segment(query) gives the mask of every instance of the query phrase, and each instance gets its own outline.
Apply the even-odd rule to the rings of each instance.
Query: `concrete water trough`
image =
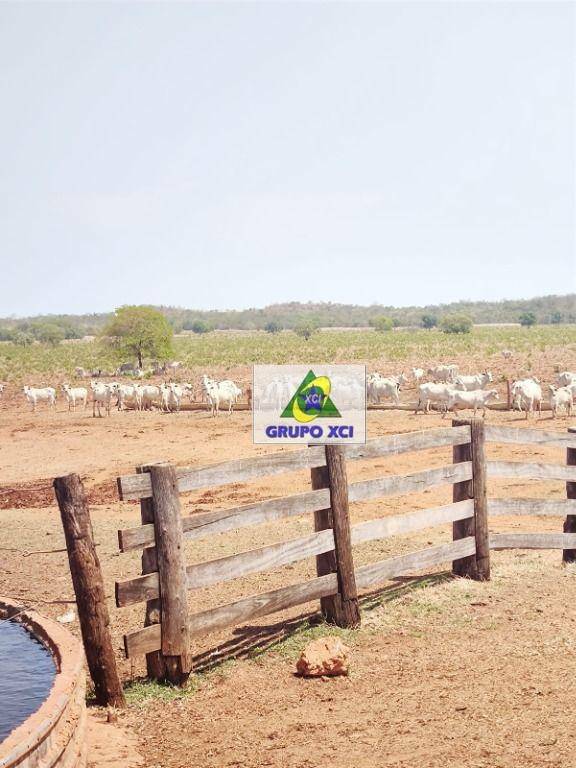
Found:
[[[10,621],[10,632],[5,632],[4,647],[10,642],[11,658],[5,659],[3,666],[9,676],[12,669],[26,681],[26,666],[28,662],[35,665],[36,679],[32,675],[29,680],[38,681],[41,699],[31,706],[34,710],[22,721],[21,715],[15,714],[14,728],[0,743],[0,768],[83,768],[86,764],[86,745],[85,741],[86,719],[84,658],[82,645],[74,636],[59,624],[0,595],[0,622]],[[0,701],[0,707],[15,707],[19,700],[17,693],[17,681],[12,680],[11,694],[4,692],[4,696],[13,698],[13,703]],[[39,648],[38,642],[50,655],[51,661],[41,658],[47,654]],[[39,669],[44,671],[38,678]]]

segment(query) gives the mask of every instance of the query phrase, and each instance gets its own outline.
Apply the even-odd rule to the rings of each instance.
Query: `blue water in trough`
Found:
[[[39,708],[50,692],[56,672],[55,666],[51,655],[37,640],[18,623],[4,620],[0,622],[0,742],[6,738],[12,730],[22,723]]]

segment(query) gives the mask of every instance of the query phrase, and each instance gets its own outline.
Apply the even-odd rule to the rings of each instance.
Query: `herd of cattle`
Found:
[[[480,408],[484,416],[489,401],[499,399],[498,390],[486,388],[493,380],[492,374],[488,371],[473,375],[460,375],[456,365],[439,365],[426,371],[420,368],[412,368],[412,376],[417,388],[418,398],[415,408],[415,413],[422,410],[428,413],[432,404],[445,413],[451,411],[456,412],[461,409],[472,409],[475,415]],[[511,397],[512,407],[526,413],[526,418],[535,411],[541,412],[543,397],[541,382],[535,378],[527,378],[514,381],[511,386]],[[573,402],[576,395],[576,373],[565,371],[558,374],[555,385],[548,385],[549,401],[554,418],[561,407],[568,415],[572,415]],[[367,394],[368,402],[377,403],[383,398],[390,398],[395,404],[399,404],[401,387],[410,380],[402,373],[398,376],[384,377],[376,372],[367,376]],[[420,384],[426,373],[431,380]]]
[[[193,384],[168,382],[157,384],[106,382],[93,379],[88,387],[63,384],[61,390],[72,412],[79,406],[85,409],[91,400],[93,416],[102,416],[102,410],[109,416],[113,406],[120,410],[126,409],[147,410],[158,408],[165,412],[179,411],[185,397],[195,401],[198,391]],[[493,382],[493,375],[488,371],[473,375],[460,375],[456,365],[439,365],[429,369],[412,368],[412,383],[416,388],[418,399],[415,405],[415,413],[430,411],[431,406],[443,412],[471,409],[476,413],[481,409],[483,416],[490,402],[499,399],[498,391],[487,386]],[[216,381],[204,374],[201,381],[201,396],[214,417],[222,408],[230,414],[242,394],[241,388],[231,380]],[[403,373],[397,376],[384,376],[378,373],[369,373],[366,380],[367,403],[376,404],[387,399],[396,405],[400,405],[400,392],[411,380]],[[540,413],[543,400],[542,384],[535,377],[513,381],[510,390],[512,408],[525,412],[527,418],[536,411]],[[576,395],[576,372],[565,371],[558,374],[554,385],[548,385],[549,403],[554,418],[562,408],[570,417]],[[54,387],[37,388],[26,386],[22,389],[34,412],[39,403],[46,403],[55,408],[57,391]],[[6,386],[0,383],[0,397]]]
[[[109,417],[113,406],[120,410],[126,409],[147,410],[158,408],[166,412],[179,411],[184,397],[194,398],[195,390],[193,384],[185,383],[140,384],[136,382],[124,383],[115,382],[91,381],[89,387],[79,386],[61,385],[61,389],[68,404],[68,410],[75,411],[78,406],[85,409],[91,399],[93,416],[101,417],[103,410]],[[232,381],[226,380],[218,382],[205,375],[202,379],[203,398],[209,407],[213,416],[218,415],[220,409],[225,408],[230,414],[243,391]],[[54,409],[56,405],[57,391],[55,387],[36,388],[24,385],[23,391],[25,398],[35,412],[38,403],[46,403]],[[0,384],[0,396],[6,386]]]

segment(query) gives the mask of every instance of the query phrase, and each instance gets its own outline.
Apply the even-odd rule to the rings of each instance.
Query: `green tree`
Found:
[[[519,319],[520,325],[526,327],[530,327],[536,324],[537,319],[535,313],[528,311],[520,314]]]
[[[274,334],[278,333],[282,330],[282,326],[276,321],[272,320],[272,321],[267,322],[265,326],[264,325],[264,330],[269,333]]]
[[[201,319],[198,319],[193,321],[190,325],[189,330],[191,330],[196,334],[204,334],[209,332],[212,330],[209,324],[205,321]]]
[[[317,329],[317,325],[313,322],[308,320],[303,320],[298,323],[294,328],[294,332],[298,336],[308,341]]]
[[[65,337],[65,333],[62,327],[54,323],[46,323],[35,326],[33,332],[36,339],[42,343],[52,346],[57,346]]]
[[[558,311],[556,311],[551,314],[550,321],[553,324],[561,324],[563,319],[562,313]]]
[[[150,306],[124,306],[116,310],[113,317],[103,330],[101,336],[102,340],[117,351],[120,356],[136,358],[141,369],[144,358],[149,357],[167,360],[173,353],[172,348],[173,330],[169,322],[162,313]]]
[[[434,315],[428,313],[421,316],[421,326],[426,329],[431,329],[437,327],[438,323],[438,318]]]
[[[441,329],[444,333],[451,334],[463,334],[470,333],[473,324],[471,318],[464,314],[450,314],[443,317],[440,324]]]
[[[389,317],[382,315],[375,317],[371,319],[370,324],[376,331],[381,332],[391,331],[394,325],[393,320]]]
[[[22,331],[18,331],[14,337],[14,345],[25,347],[34,344],[34,338],[32,334],[28,332]]]

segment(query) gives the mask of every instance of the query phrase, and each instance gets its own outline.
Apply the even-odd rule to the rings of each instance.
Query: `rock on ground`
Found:
[[[348,675],[349,663],[349,649],[338,637],[326,636],[310,642],[303,650],[296,665],[297,671],[300,675],[309,677],[318,676]]]

